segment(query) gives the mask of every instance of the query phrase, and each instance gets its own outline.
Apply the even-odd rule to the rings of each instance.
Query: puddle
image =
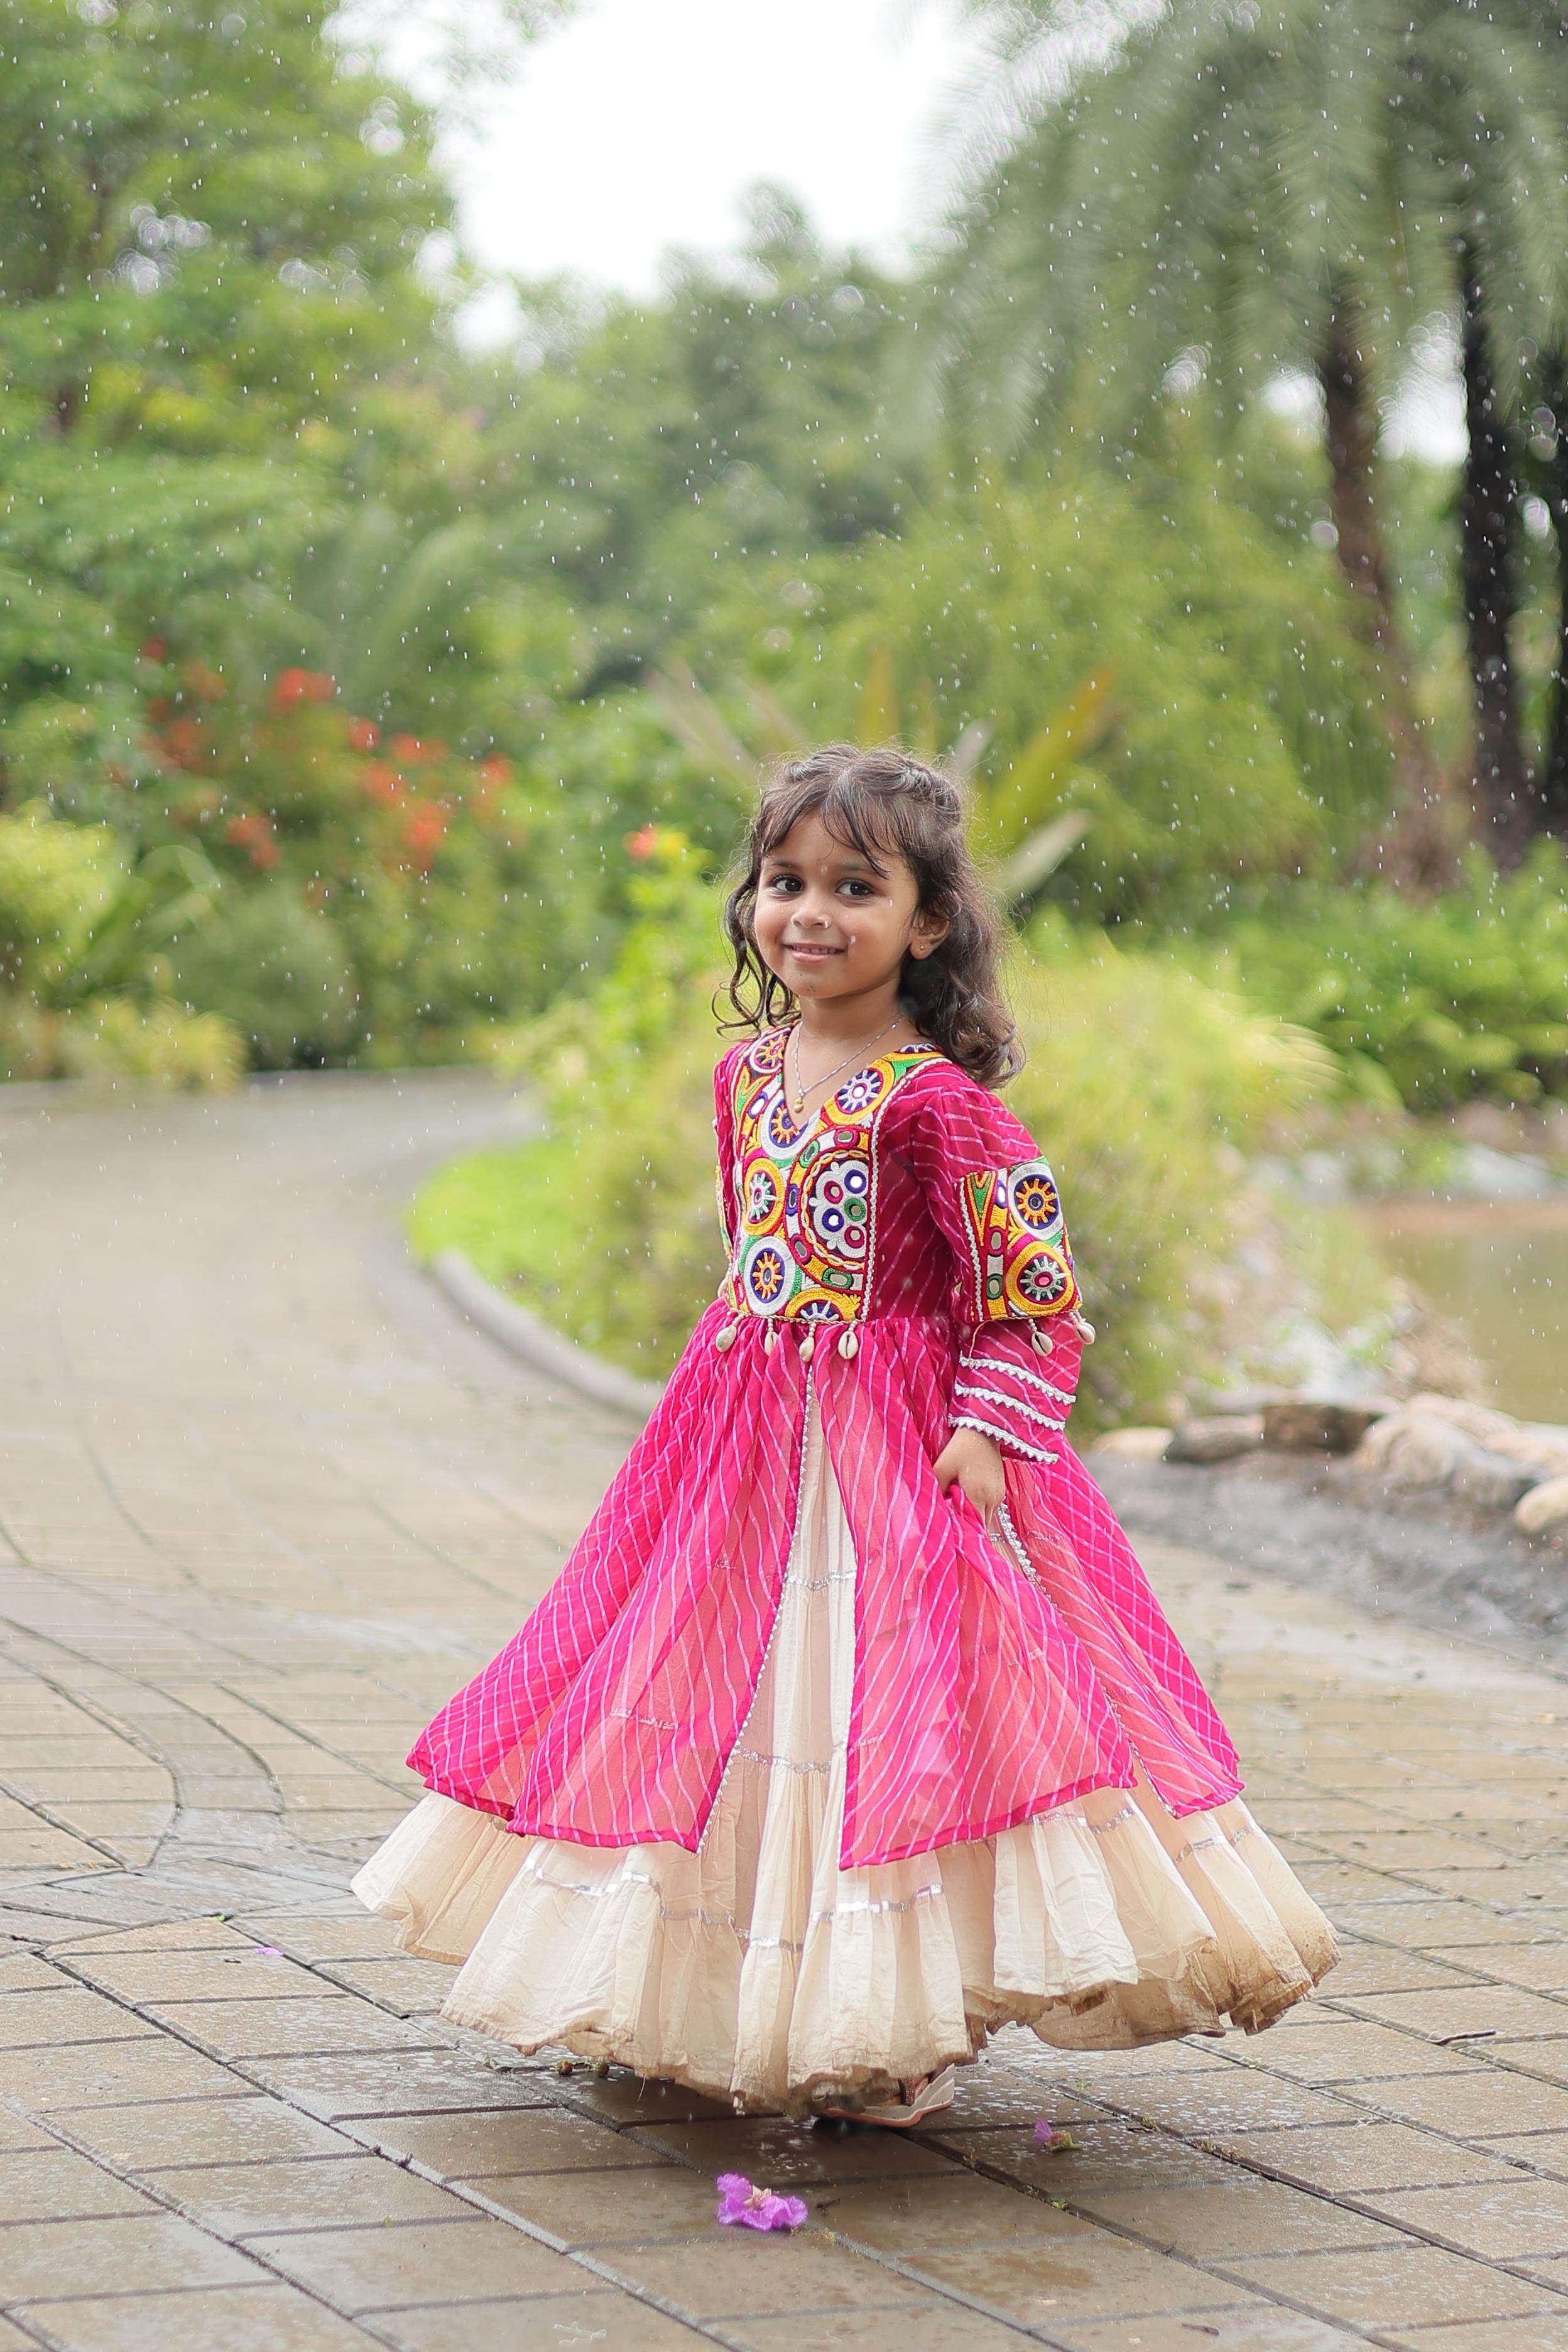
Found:
[[[1460,1328],[1489,1375],[1489,1401],[1521,1418],[1568,1423],[1568,1199],[1528,1202],[1396,1201],[1366,1207],[1363,1213],[1391,1266],[1418,1287],[1433,1308]]]

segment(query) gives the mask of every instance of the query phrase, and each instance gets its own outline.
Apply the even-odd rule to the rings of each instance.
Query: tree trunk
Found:
[[[1411,664],[1398,623],[1376,496],[1375,471],[1377,428],[1354,304],[1342,293],[1332,298],[1317,361],[1317,373],[1325,405],[1325,449],[1331,475],[1331,509],[1340,564],[1355,595],[1377,669],[1384,726],[1396,771],[1396,803],[1378,835],[1363,852],[1373,869],[1409,883],[1439,888],[1454,879],[1459,868],[1455,819],[1414,707]]]
[[[1354,315],[1349,303],[1337,299],[1332,303],[1318,362],[1318,375],[1325,404],[1326,448],[1331,472],[1331,506],[1339,561],[1352,587],[1363,601],[1368,634],[1380,651],[1394,652],[1398,643],[1390,578],[1374,493],[1376,429]]]
[[[1554,529],[1559,580],[1559,618],[1549,733],[1538,802],[1539,814],[1546,829],[1560,835],[1568,835],[1568,353],[1559,352],[1550,354],[1542,369],[1546,403],[1552,412],[1554,448],[1545,469],[1544,491]]]
[[[1462,348],[1468,445],[1461,500],[1460,563],[1462,602],[1476,718],[1470,787],[1478,835],[1503,867],[1517,865],[1526,852],[1537,821],[1533,783],[1524,745],[1510,637],[1518,604],[1518,464],[1512,434],[1497,383],[1478,257],[1467,239],[1459,247],[1463,309]]]

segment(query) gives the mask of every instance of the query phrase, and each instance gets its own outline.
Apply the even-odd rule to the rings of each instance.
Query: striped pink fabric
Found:
[[[870,1227],[851,1293],[796,1286],[795,1315],[755,1312],[739,1274],[746,1222],[737,1197],[736,1099],[767,1107],[787,1173],[793,1132],[773,1101],[777,1055],[767,1042],[727,1055],[718,1072],[721,1208],[735,1261],[721,1301],[706,1311],[658,1407],[552,1590],[509,1646],[430,1724],[408,1759],[432,1790],[504,1819],[514,1831],[590,1845],[699,1844],[766,1657],[793,1534],[808,1397],[813,1390],[858,1552],[857,1651],[841,1864],[865,1866],[997,1832],[1093,1788],[1131,1786],[1139,1765],[1174,1813],[1204,1810],[1238,1792],[1235,1750],[1103,1498],[1061,1437],[1081,1352],[1074,1287],[1026,1313],[985,1292],[973,1204],[983,1202],[994,1247],[999,1203],[1015,1198],[1033,1223],[1008,1263],[1031,1267],[1050,1189],[1032,1139],[997,1099],[935,1053],[882,1067],[887,1083],[836,1097],[869,1168]],[[1011,1543],[994,1543],[966,1499],[939,1491],[931,1466],[955,1421],[992,1430],[1006,1454]],[[797,1137],[808,1172],[813,1121]]]

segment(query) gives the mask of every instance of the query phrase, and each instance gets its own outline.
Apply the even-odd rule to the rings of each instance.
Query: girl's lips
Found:
[[[785,942],[785,951],[799,960],[810,961],[822,960],[843,953],[844,950],[820,945],[809,945],[802,943]]]

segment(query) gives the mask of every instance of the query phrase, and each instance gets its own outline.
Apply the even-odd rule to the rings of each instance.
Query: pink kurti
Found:
[[[984,1855],[993,1876],[1021,1834],[1136,1822],[1160,1868],[1194,1850],[1175,1824],[1220,1819],[1210,1844],[1250,1835],[1233,1745],[1102,1496],[1063,1438],[1087,1329],[1052,1173],[1007,1108],[928,1044],[889,1054],[797,1124],[782,1086],[783,1031],[728,1053],[716,1072],[719,1191],[730,1268],[649,1420],[555,1584],[511,1643],[427,1727],[408,1759],[434,1794],[418,1836],[397,1833],[360,1882],[365,1899],[404,1919],[411,1945],[466,1958],[495,1906],[535,1904],[527,1880],[591,1897],[634,1879],[659,1889],[657,1917],[711,1924],[712,1831],[765,1847],[768,1799],[738,1789],[756,1765],[770,1769],[775,1795],[786,1774],[830,1774],[831,1798],[789,1832],[795,1869],[863,1887],[917,1858]],[[493,1954],[484,2001],[452,2012],[531,2044],[550,2038],[715,2086],[795,2099],[802,2084],[895,2079],[889,2053],[841,2050],[831,2065],[793,2063],[786,2001],[779,2053],[744,2072],[721,2051],[698,2065],[660,2049],[657,2024],[622,2028],[531,2008],[523,2029],[496,1992]],[[1227,1963],[1232,2012],[1257,2025],[1306,1990],[1333,1955],[1327,1926],[1272,1855],[1273,1902],[1268,1964]],[[1129,2040],[1209,2021],[1227,1998],[1198,1947],[1247,1936],[1201,1895],[1169,1969],[1203,1995],[1123,2003]],[[1011,1998],[964,1979],[955,2029],[898,2047],[933,2063],[1010,2015],[1036,2023],[1052,2004],[1081,2015],[1103,1991],[1042,1973]],[[955,1425],[988,1431],[1005,1455],[1008,1503],[991,1529],[959,1490],[942,1492],[931,1467]],[[805,1950],[822,1903],[802,1895],[798,1934],[761,1935],[756,1858],[724,1895],[723,1933],[754,1969],[753,1941]],[[430,1932],[459,1844],[477,1834],[483,1816],[488,1895],[462,1932]],[[841,1719],[785,1747],[759,1749],[747,1730],[758,1713],[805,1723],[816,1702],[778,1689],[814,1674],[834,1681]],[[792,1618],[784,1665],[773,1654],[788,1593],[805,1606],[837,1580],[853,1584],[844,1611],[804,1644]],[[539,1916],[507,1929],[505,1969],[541,1973]],[[1103,1957],[1084,1968],[1134,1985],[1157,1965]],[[651,1872],[619,1865],[631,1856],[668,1856]]]

